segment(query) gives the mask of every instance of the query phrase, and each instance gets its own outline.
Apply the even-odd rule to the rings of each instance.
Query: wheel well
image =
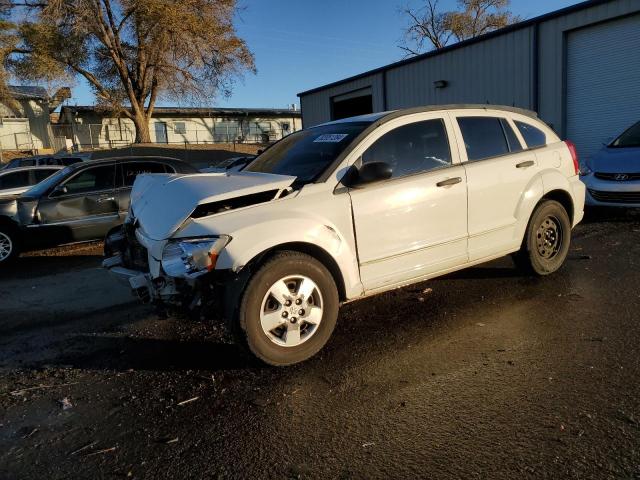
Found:
[[[338,265],[331,255],[324,249],[316,245],[303,242],[291,242],[289,243],[281,244],[271,248],[261,253],[252,259],[244,268],[250,268],[262,262],[277,252],[286,251],[295,251],[309,255],[313,257],[324,265],[329,271],[333,278],[339,293],[340,300],[343,301],[346,299],[346,290],[342,274]]]
[[[573,225],[574,214],[574,210],[573,201],[570,194],[564,190],[557,189],[549,192],[545,194],[542,198],[539,203],[545,200],[552,200],[556,201],[562,205],[565,209],[570,219],[571,224]]]

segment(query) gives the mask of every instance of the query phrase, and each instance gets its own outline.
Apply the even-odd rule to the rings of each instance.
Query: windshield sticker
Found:
[[[322,135],[321,135],[312,142],[314,143],[338,143],[348,136],[348,134],[324,134]]]

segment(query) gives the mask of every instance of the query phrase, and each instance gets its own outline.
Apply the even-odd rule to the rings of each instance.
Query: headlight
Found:
[[[226,235],[215,237],[171,241],[164,247],[162,258],[162,266],[167,275],[172,277],[191,278],[195,278],[214,269],[220,253],[232,239]]]
[[[588,175],[592,173],[592,170],[583,162],[581,162],[579,166],[579,174],[580,176],[584,176]]]

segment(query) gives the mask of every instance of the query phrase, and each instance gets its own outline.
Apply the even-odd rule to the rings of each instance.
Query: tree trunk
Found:
[[[133,120],[135,126],[136,134],[134,143],[151,143],[151,139],[149,127],[149,119],[143,114],[139,115],[136,115]]]

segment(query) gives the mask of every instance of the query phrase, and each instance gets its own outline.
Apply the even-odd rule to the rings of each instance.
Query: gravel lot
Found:
[[[344,306],[334,336],[318,357],[290,369],[262,367],[226,340],[215,324],[175,318],[160,319],[100,269],[100,244],[49,251],[23,258],[17,267],[0,273],[0,478],[365,478],[640,478],[640,272],[640,211],[602,212],[591,214],[577,230],[568,262],[562,271],[544,280],[520,275],[506,259]]]

